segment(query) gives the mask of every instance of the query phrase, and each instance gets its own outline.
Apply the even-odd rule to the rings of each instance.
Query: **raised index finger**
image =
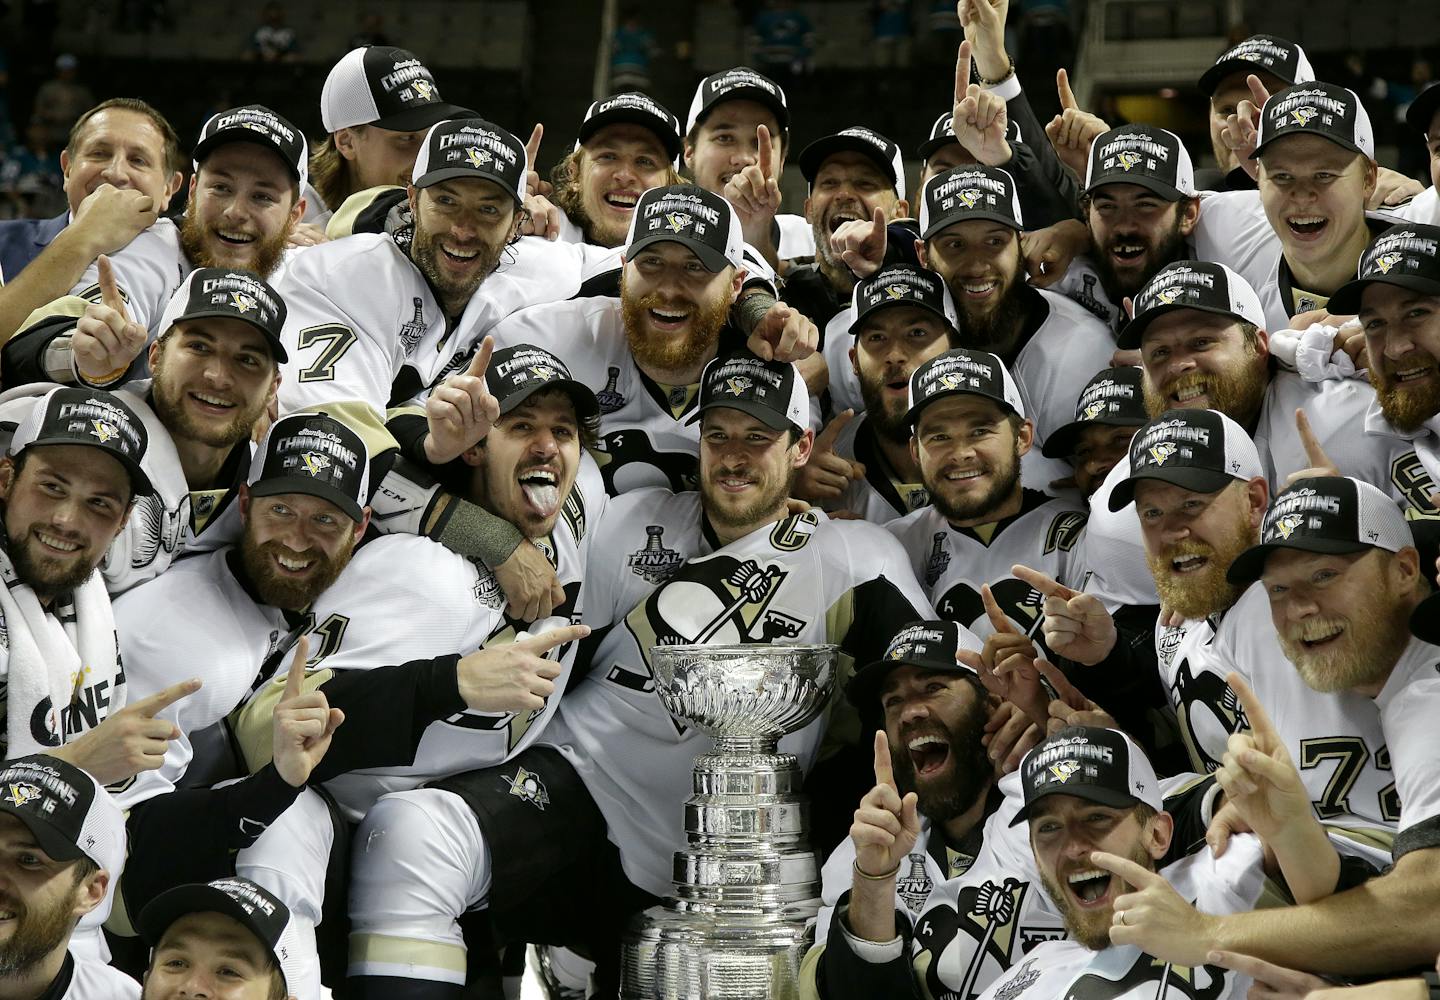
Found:
[[[118,313],[124,318],[128,320],[128,316],[125,304],[114,275],[113,267],[108,256],[102,254],[97,259],[98,284],[101,296],[102,304]]]
[[[874,742],[874,768],[877,785],[885,785],[898,790],[894,777],[890,748],[887,735],[883,730],[877,730]]]
[[[1042,572],[1023,565],[1012,565],[1012,575],[1023,582],[1027,583],[1045,597],[1057,597],[1068,600],[1078,595],[1077,591],[1061,584],[1052,577]]]
[[[1254,99],[1254,103],[1257,111],[1267,102],[1271,95],[1260,79],[1257,75],[1252,74],[1247,77],[1247,84]]]
[[[819,452],[826,452],[831,450],[840,432],[850,421],[854,416],[854,410],[848,408],[835,416],[824,428],[814,444],[814,451]]]
[[[143,717],[151,718],[167,707],[198,691],[202,685],[201,679],[193,678],[176,684],[133,704],[130,708]]]
[[[550,650],[563,644],[581,639],[588,635],[590,631],[588,626],[578,624],[555,628],[516,643],[537,656],[542,656]]]
[[[309,643],[308,636],[301,636],[294,647],[290,665],[286,678],[284,693],[282,700],[288,701],[302,695],[305,668],[309,653]]]
[[[957,59],[955,79],[954,104],[958,104],[965,98],[970,81],[971,73],[971,55],[972,49],[969,40],[965,40],[960,45]]]
[[[1068,73],[1063,67],[1057,70],[1057,89],[1062,109],[1078,109],[1079,106],[1068,80]]]
[[[1278,733],[1263,706],[1249,685],[1240,674],[1233,672],[1227,676],[1227,682],[1238,698],[1248,721],[1252,733],[1267,751],[1279,742]]]
[[[487,335],[482,341],[465,374],[471,376],[483,378],[487,370],[494,347],[493,337]]]
[[[536,170],[536,164],[543,134],[543,123],[537,123],[532,131],[532,135],[525,145],[529,170]]]
[[[1097,851],[1091,853],[1090,858],[1092,864],[1119,876],[1130,885],[1138,889],[1165,882],[1164,878],[1157,873],[1149,870],[1130,860],[1107,852]]]
[[[1334,468],[1333,464],[1326,454],[1314,433],[1307,415],[1303,409],[1297,407],[1296,414],[1296,426],[1310,466],[1314,468]]]
[[[760,123],[757,127],[758,159],[758,165],[763,177],[767,180],[773,178],[773,167],[772,163],[773,151],[769,132],[766,125]]]
[[[988,584],[984,584],[981,588],[982,601],[988,618],[994,630],[998,633],[1018,634],[1018,630],[999,607]]]

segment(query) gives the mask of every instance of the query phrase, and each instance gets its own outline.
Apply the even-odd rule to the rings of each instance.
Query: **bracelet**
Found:
[[[123,366],[101,376],[91,378],[82,372],[76,364],[76,373],[82,383],[93,388],[102,388],[115,382],[129,370],[129,365]]]
[[[898,873],[900,869],[900,863],[897,862],[896,866],[888,872],[876,875],[868,873],[859,867],[857,858],[852,864],[855,874],[866,880],[877,881],[885,881],[894,878]]]
[[[1005,82],[1015,75],[1016,71],[1016,66],[1013,56],[1007,56],[1009,63],[1009,69],[1003,76],[997,79],[993,80],[986,79],[977,75],[978,82],[983,86],[988,87],[993,87]]]

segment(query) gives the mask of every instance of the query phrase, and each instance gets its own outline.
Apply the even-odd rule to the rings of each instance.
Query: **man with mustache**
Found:
[[[797,479],[797,495],[829,509],[848,510],[878,524],[893,520],[923,507],[929,498],[920,480],[920,468],[910,450],[911,427],[906,419],[910,377],[918,366],[948,349],[957,335],[954,303],[939,274],[908,264],[892,264],[857,283],[852,298],[854,344],[848,357],[859,383],[865,407],[860,415],[842,411],[817,437],[813,453]]]
[[[118,880],[125,860],[125,819],[107,792],[87,772],[52,756],[39,754],[8,760],[0,773],[6,793],[0,804],[0,907],[7,913],[0,941],[0,962],[6,994],[16,1000],[140,1000],[139,984],[114,968],[70,950],[77,920],[106,905],[107,894]]]
[[[1039,606],[1030,584],[1012,578],[1011,569],[1016,563],[1041,564],[1052,577],[1078,583],[1081,573],[1075,558],[1086,518],[1080,505],[1021,487],[1021,460],[1033,445],[1034,431],[1014,380],[996,355],[960,348],[937,356],[917,368],[910,379],[909,406],[905,419],[914,431],[910,446],[930,501],[929,505],[885,526],[902,544],[938,615],[985,637],[995,629],[995,608],[1026,634],[1037,630]]]
[[[492,332],[498,346],[530,343],[565,357],[579,381],[595,387],[601,410],[600,443],[606,489],[612,496],[648,485],[680,490],[694,486],[697,466],[697,434],[688,420],[696,411],[701,372],[710,360],[739,352],[748,342],[731,323],[731,308],[746,279],[738,217],[727,200],[691,184],[647,190],[639,199],[625,249],[619,297],[588,297],[527,309],[496,325]],[[760,332],[749,337],[749,348],[788,360],[797,360],[814,352],[812,341],[767,343]]]
[[[1284,966],[1319,973],[1365,976],[1430,964],[1440,945],[1432,915],[1440,887],[1440,808],[1433,726],[1440,686],[1435,679],[1436,599],[1430,596],[1407,521],[1391,500],[1370,484],[1340,476],[1295,479],[1268,507],[1258,543],[1240,554],[1228,569],[1228,579],[1240,587],[1255,581],[1268,600],[1254,602],[1242,613],[1248,630],[1275,635],[1303,688],[1365,703],[1378,710],[1387,765],[1381,782],[1346,785],[1348,799],[1377,794],[1395,827],[1392,868],[1360,888],[1336,893],[1297,908],[1213,917],[1177,935],[1172,921],[1154,911],[1137,920],[1134,940],[1164,960],[1182,962],[1213,949],[1237,952]],[[1337,740],[1327,745],[1353,774],[1380,745]],[[1323,817],[1334,796],[1315,805]]]
[[[336,787],[353,821],[387,788],[408,787],[453,768],[458,746],[500,760],[531,719],[531,691],[550,693],[561,666],[542,657],[546,650],[578,638],[585,630],[573,626],[518,644],[492,575],[431,541],[406,535],[385,536],[357,548],[368,520],[368,455],[363,437],[327,414],[299,413],[278,420],[258,449],[239,499],[244,533],[239,543],[188,559],[119,599],[118,628],[137,690],[161,689],[206,660],[204,695],[161,713],[183,736],[158,767],[118,793],[138,826],[133,842],[145,849],[165,841],[143,832],[162,826],[191,760],[191,738],[238,708],[233,731],[251,775],[244,808],[268,832],[244,846],[235,863],[284,898],[304,927],[318,924],[333,830],[327,805],[288,776],[272,747],[275,707],[302,689],[296,680],[308,664],[304,687],[350,721],[320,768],[303,779],[325,782],[358,769],[374,769]],[[578,470],[580,424],[570,394],[585,398],[554,358],[533,353],[517,360],[550,367],[555,393],[541,393],[547,380],[529,378],[519,386],[494,385],[505,412],[491,434],[498,453],[513,421],[538,420],[530,410],[557,393],[569,423],[534,435],[548,442],[547,470],[512,447],[483,502],[515,518],[542,504],[546,515],[525,528],[542,533],[557,520]],[[133,867],[125,889],[131,901],[148,898],[186,872],[206,878],[222,876],[228,842],[202,837],[182,854],[150,855]],[[425,598],[406,599],[388,568],[406,565]],[[574,579],[577,541],[558,545],[563,580]],[[268,685],[294,647],[298,651],[290,672]],[[183,604],[190,611],[183,623],[158,612]],[[568,460],[555,456],[555,443],[564,439]],[[465,726],[466,712],[487,713]],[[308,975],[319,976],[311,955]]]
[[[1023,225],[1013,177],[999,168],[978,165],[956,168],[931,178],[924,188],[916,250],[923,265],[941,274],[959,310],[960,346],[996,353],[1014,376],[1039,440],[1070,420],[1076,398],[1093,373],[1108,365],[1115,345],[1107,329],[1081,306],[1061,294],[1033,288],[1027,283],[1019,236]],[[839,365],[850,345],[849,335],[836,335],[834,321],[827,331],[825,350],[830,369],[832,402],[837,406],[861,407],[858,383],[850,369]],[[1027,479],[1045,485],[1067,472],[1059,463],[1050,463],[1037,452],[1027,464]]]
[[[874,737],[875,786],[859,804],[849,838],[827,859],[822,877],[824,906],[816,923],[816,943],[805,958],[804,975],[813,976],[815,995],[830,1000],[856,996],[910,995],[912,978],[934,997],[949,989],[966,996],[982,990],[1020,957],[983,946],[984,922],[969,932],[972,913],[994,913],[992,938],[1009,936],[1023,925],[1031,939],[1060,935],[1062,922],[1041,889],[1028,847],[1010,822],[1020,805],[1016,777],[998,780],[982,742],[991,702],[975,671],[957,660],[964,629],[952,622],[926,621],[907,624],[894,635],[883,657],[858,669],[844,693]],[[996,900],[992,910],[980,900]]]
[[[873,524],[830,520],[817,510],[791,514],[787,504],[795,473],[811,449],[807,394],[796,366],[739,354],[708,364],[699,401],[701,490],[696,494],[640,489],[611,499],[596,525],[584,583],[585,615],[596,635],[577,664],[586,676],[561,699],[558,713],[539,741],[464,793],[485,819],[482,867],[461,858],[451,871],[454,837],[416,815],[410,826],[428,858],[427,879],[456,888],[423,914],[407,914],[408,926],[448,927],[469,908],[488,908],[493,925],[507,936],[590,945],[600,996],[618,989],[619,939],[626,917],[670,890],[673,852],[683,846],[680,804],[688,793],[693,759],[710,741],[693,730],[679,731],[654,691],[647,653],[659,642],[833,641],[848,655],[868,663],[883,653],[884,636],[920,615],[925,600],[894,542]],[[408,984],[415,998],[453,996],[458,970]],[[814,761],[824,723],[816,722],[790,741],[807,770]],[[390,913],[391,899],[378,897],[371,934],[407,936]],[[379,950],[373,972],[352,963],[352,970],[383,976]],[[453,948],[446,968],[461,969]],[[826,614],[839,600],[846,613]],[[373,809],[366,828],[382,818]]]
[[[154,332],[170,299],[189,272],[200,267],[222,267],[249,271],[268,279],[280,269],[290,232],[303,214],[306,171],[306,138],[293,124],[264,106],[250,105],[223,111],[206,121],[192,155],[198,167],[190,183],[186,211],[178,226],[162,219],[108,259],[130,319],[141,329]],[[61,368],[79,315],[101,322],[107,316],[97,260],[68,296],[40,309],[6,349],[4,369],[10,369]],[[119,385],[129,369],[116,369],[93,383],[98,387]],[[143,376],[143,361],[131,374]],[[144,343],[131,347],[137,357]]]

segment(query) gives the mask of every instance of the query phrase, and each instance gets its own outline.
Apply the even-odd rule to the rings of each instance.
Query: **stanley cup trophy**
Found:
[[[715,749],[695,758],[692,797],[684,804],[688,847],[676,853],[674,865],[675,898],[638,916],[624,944],[621,994],[624,1000],[783,1000],[799,996],[799,968],[814,934],[805,924],[820,910],[819,864],[807,841],[808,806],[798,792],[803,779],[794,756],[777,752],[780,737],[801,729],[821,714],[835,686],[836,645],[685,645],[653,647],[651,665],[659,697],[676,720],[715,737]]]

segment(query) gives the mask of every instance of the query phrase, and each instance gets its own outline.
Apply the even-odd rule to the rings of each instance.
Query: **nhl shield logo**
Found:
[[[330,467],[331,461],[329,457],[313,452],[307,452],[301,456],[305,472],[313,477],[317,477],[326,469]]]
[[[493,154],[487,150],[472,146],[467,148],[466,153],[467,162],[473,167],[479,169],[484,167],[490,163],[493,159]]]
[[[1289,539],[1294,531],[1305,521],[1304,515],[1296,513],[1284,516],[1275,523],[1274,528],[1282,539]]]
[[[13,783],[8,786],[4,799],[17,807],[22,807],[32,801],[41,797],[41,789],[35,785],[27,783]]]
[[[103,443],[107,442],[118,435],[118,431],[114,425],[106,421],[97,419],[91,421],[92,427],[91,432],[99,441]]]
[[[1162,465],[1177,452],[1178,448],[1173,442],[1165,441],[1157,444],[1148,449],[1149,454],[1156,465]]]
[[[1295,109],[1291,113],[1291,117],[1294,123],[1302,127],[1306,126],[1320,113],[1313,107],[1306,106]]]
[[[1080,765],[1076,759],[1066,759],[1050,766],[1049,770],[1056,780],[1062,783],[1068,782],[1069,778],[1079,771]]]
[[[1397,264],[1403,259],[1403,255],[1397,252],[1389,252],[1375,259],[1374,266],[1382,273],[1388,273]]]
[[[1122,151],[1117,155],[1116,160],[1119,166],[1126,172],[1130,171],[1141,163],[1142,157],[1138,152],[1132,151]]]

